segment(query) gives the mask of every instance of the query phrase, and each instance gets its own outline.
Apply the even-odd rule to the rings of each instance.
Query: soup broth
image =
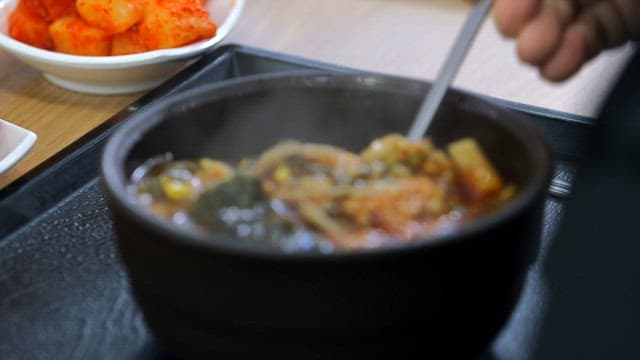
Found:
[[[375,140],[358,154],[329,145],[286,141],[277,144],[257,157],[244,159],[234,165],[209,158],[178,160],[168,157],[152,159],[136,170],[132,176],[131,191],[141,204],[155,215],[182,226],[205,232],[225,232],[238,239],[275,246],[287,252],[312,251],[326,252],[365,249],[423,240],[454,231],[467,222],[490,213],[513,197],[516,189],[504,181],[474,139],[466,138],[451,143],[444,149],[437,149],[428,138],[414,143],[397,134],[390,134]]]

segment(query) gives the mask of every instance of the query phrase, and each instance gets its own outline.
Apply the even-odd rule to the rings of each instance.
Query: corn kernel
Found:
[[[281,183],[288,181],[291,177],[292,174],[290,168],[286,166],[279,166],[275,171],[273,175],[274,180]]]
[[[193,195],[194,189],[192,185],[188,182],[180,181],[172,179],[167,177],[163,177],[160,181],[164,193],[167,198],[171,201],[176,202],[180,202],[184,201],[188,199]]]

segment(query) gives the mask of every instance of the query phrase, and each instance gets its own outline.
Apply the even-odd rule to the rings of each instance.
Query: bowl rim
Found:
[[[60,53],[38,48],[21,42],[10,37],[4,32],[0,32],[0,47],[17,56],[29,59],[33,61],[45,62],[51,65],[74,67],[81,67],[87,69],[114,69],[145,65],[167,61],[191,58],[201,54],[219,43],[222,39],[226,37],[237,22],[245,5],[246,0],[233,0],[233,8],[222,25],[218,27],[214,37],[176,48],[161,49],[126,55],[102,56],[85,56]],[[4,0],[0,0],[0,10],[7,5]]]
[[[539,198],[543,199],[552,175],[552,158],[549,144],[539,131],[522,120],[520,114],[466,92],[450,89],[445,98],[459,97],[479,107],[479,111],[485,113],[487,118],[504,128],[519,139],[531,157],[534,169],[534,175],[527,187],[523,189],[506,205],[488,215],[470,222],[454,233],[434,236],[393,246],[384,246],[347,252],[335,251],[330,253],[302,252],[288,253],[274,248],[250,245],[233,240],[232,236],[220,233],[210,236],[178,227],[163,219],[157,218],[137,203],[126,188],[129,180],[125,173],[124,164],[131,149],[143,138],[145,134],[166,119],[161,115],[168,113],[185,102],[191,107],[238,95],[239,88],[243,95],[267,89],[275,89],[279,87],[308,86],[349,88],[382,92],[401,91],[414,95],[425,93],[430,85],[422,81],[392,76],[367,73],[346,73],[312,70],[303,70],[280,73],[267,74],[231,80],[202,86],[180,93],[171,95],[135,113],[112,134],[103,149],[100,168],[102,185],[110,197],[109,202],[110,207],[116,206],[139,225],[152,232],[165,234],[160,241],[169,241],[174,245],[191,247],[203,251],[257,259],[296,262],[337,262],[359,260],[371,260],[376,258],[416,252],[452,245],[504,223],[522,213]]]

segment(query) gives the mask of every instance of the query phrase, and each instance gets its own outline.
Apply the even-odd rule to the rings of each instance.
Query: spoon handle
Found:
[[[479,0],[474,5],[462,29],[456,39],[453,46],[449,52],[441,69],[426,98],[424,99],[411,127],[407,136],[410,141],[417,141],[423,138],[425,133],[438,109],[443,98],[465,57],[486,16],[489,12],[493,4],[493,0]]]

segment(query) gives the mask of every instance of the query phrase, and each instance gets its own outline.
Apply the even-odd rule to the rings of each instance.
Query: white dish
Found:
[[[48,80],[61,87],[75,91],[98,94],[112,94],[136,92],[153,88],[173,75],[193,59],[214,47],[226,36],[235,24],[244,6],[245,0],[209,0],[205,6],[214,22],[218,25],[217,33],[213,38],[177,48],[156,50],[137,54],[114,56],[81,56],[58,53],[37,48],[17,41],[8,36],[8,21],[9,15],[17,5],[18,0],[0,0],[0,47],[27,64],[41,71]]]
[[[2,119],[0,119],[0,175],[2,175],[14,166],[28,153],[35,143],[37,136],[32,132]]]

